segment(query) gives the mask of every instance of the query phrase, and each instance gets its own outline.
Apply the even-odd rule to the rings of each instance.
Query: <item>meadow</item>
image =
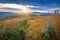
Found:
[[[23,14],[25,15],[20,15],[12,17],[13,16],[9,16],[2,19],[0,19],[0,40],[60,40],[60,16],[59,15],[47,16],[42,16],[30,14]]]

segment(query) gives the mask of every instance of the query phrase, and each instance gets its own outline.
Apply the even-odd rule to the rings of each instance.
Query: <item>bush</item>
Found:
[[[42,32],[40,33],[42,34],[40,34],[43,40],[53,40],[53,36],[52,31],[53,33],[53,28],[52,23],[48,21],[47,24],[47,28]]]
[[[14,28],[16,29],[9,28],[5,34],[3,38],[3,40],[20,40],[24,39],[25,34],[25,30],[22,26],[22,28]]]

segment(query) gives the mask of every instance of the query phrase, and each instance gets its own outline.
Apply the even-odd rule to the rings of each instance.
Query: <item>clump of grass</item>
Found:
[[[41,35],[40,33],[42,39],[45,40],[53,40],[53,36],[52,31],[53,33],[53,28],[52,23],[48,21],[47,23],[47,27],[42,33],[41,31]]]
[[[24,27],[18,28],[18,27],[14,29],[10,28],[8,29],[3,38],[3,40],[20,40],[24,39],[25,34],[25,30]]]

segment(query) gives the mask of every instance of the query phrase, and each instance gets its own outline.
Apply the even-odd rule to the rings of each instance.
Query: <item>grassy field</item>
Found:
[[[53,40],[60,40],[59,37],[60,39],[60,34],[59,36],[60,30],[60,16],[57,15],[53,16],[40,16],[29,14],[27,15],[23,14],[25,15],[20,15],[16,17],[12,18],[13,17],[9,17],[5,19],[5,18],[0,20],[0,39],[3,40],[50,40],[48,39]],[[47,35],[46,36],[46,34],[47,34]]]

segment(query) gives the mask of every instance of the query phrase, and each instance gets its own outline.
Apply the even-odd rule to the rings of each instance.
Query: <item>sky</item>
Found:
[[[60,0],[0,0],[0,12],[12,12],[19,13],[23,12],[24,13],[34,12],[45,13],[49,13],[47,12],[53,13],[53,10],[57,9],[60,10]]]

